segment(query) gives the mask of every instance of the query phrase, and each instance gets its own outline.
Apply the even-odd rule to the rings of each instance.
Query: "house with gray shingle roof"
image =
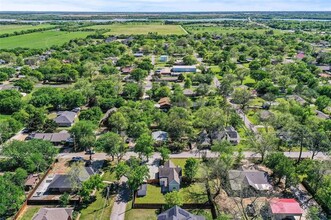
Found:
[[[34,216],[32,219],[33,220],[71,220],[73,219],[72,214],[73,216],[73,208],[41,208]]]
[[[205,220],[205,217],[196,215],[194,215],[183,209],[178,206],[175,206],[165,211],[159,215],[157,216],[157,220]]]
[[[182,175],[182,168],[178,167],[180,166],[175,166],[170,160],[166,162],[165,162],[164,166],[159,167],[159,181],[161,188],[161,192],[170,192],[175,190],[179,190],[180,188],[181,179]]]
[[[70,111],[65,111],[63,112],[59,112],[57,117],[54,120],[60,128],[61,127],[71,127],[74,123],[75,119],[77,116],[78,115],[74,112]]]
[[[49,141],[55,145],[57,145],[71,142],[73,141],[70,134],[66,131],[67,132],[53,133],[35,133],[30,136],[30,138],[35,139],[39,139]]]
[[[163,131],[156,131],[152,133],[152,137],[154,141],[159,142],[163,142],[167,141],[168,137],[168,133]]]
[[[272,189],[272,185],[269,183],[268,178],[268,174],[265,172],[260,171],[256,170],[230,170],[229,173],[230,189],[234,192],[242,191],[252,189],[263,192],[264,191],[268,191]]]

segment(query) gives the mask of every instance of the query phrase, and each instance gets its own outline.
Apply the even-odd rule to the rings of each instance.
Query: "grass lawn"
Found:
[[[203,183],[195,183],[187,187],[184,187],[179,190],[180,194],[182,194],[184,203],[204,203],[208,202],[208,197],[206,192],[205,187]]]
[[[127,24],[123,23],[123,24],[102,25],[92,26],[87,28],[109,29],[110,31],[104,34],[107,35],[132,35],[147,34],[153,32],[153,33],[157,33],[161,35],[184,35],[185,33],[183,29],[182,29],[180,25],[175,25],[153,24],[147,24],[127,23]]]
[[[8,119],[11,118],[11,115],[6,115],[0,114],[0,121],[3,121]]]
[[[258,113],[252,110],[249,110],[247,114],[246,115],[247,117],[250,121],[252,123],[255,125],[258,125],[259,123],[259,118]]]
[[[32,30],[44,28],[48,28],[55,27],[55,25],[47,24],[42,24],[38,25],[0,25],[0,35],[5,34],[11,34],[17,31],[17,32],[29,30]]]
[[[115,166],[115,162],[113,163],[109,163],[109,165],[103,169],[104,173],[102,177],[102,180],[105,181],[114,182],[118,179],[116,179]]]
[[[105,197],[104,199],[101,195],[101,192],[98,191],[96,194],[96,200],[85,208],[81,210],[80,209],[81,214],[80,219],[83,220],[97,219],[104,220],[109,220],[109,216],[110,216],[113,205],[115,198],[115,196],[113,196],[108,200],[108,204],[105,204]]]
[[[161,187],[149,184],[147,186],[147,192],[146,196],[142,197],[137,197],[135,201],[137,203],[146,203],[161,204],[165,204],[164,196],[161,192]]]
[[[255,85],[256,81],[249,76],[246,76],[243,82],[243,84],[247,86],[252,87]]]
[[[218,66],[210,66],[211,71],[215,73],[219,73],[220,71],[220,67]]]
[[[34,215],[38,212],[41,207],[42,209],[42,206],[28,206],[25,210],[22,216],[20,216],[22,217],[18,219],[22,220],[31,220]]]
[[[186,210],[189,212],[195,215],[198,215],[203,216],[207,219],[205,220],[210,220],[214,219],[212,217],[211,210],[207,209],[189,209],[191,210]]]
[[[263,105],[265,102],[265,100],[261,98],[257,97],[253,99],[250,99],[250,101],[248,103],[249,106],[259,106],[259,107]]]
[[[127,204],[127,206],[125,216],[125,220],[154,220],[158,217],[157,216],[159,210],[153,209],[131,209],[132,203],[132,201]]]
[[[11,49],[20,47],[25,48],[34,48],[38,49],[52,47],[50,46],[57,45],[61,45],[73,39],[80,38],[84,38],[89,35],[93,33],[94,32],[69,32],[50,30],[48,31],[38,32],[27,34],[2,38],[0,42],[0,49]]]
[[[185,164],[187,159],[179,158],[172,158],[171,161],[176,165],[181,167],[182,168],[182,172],[183,176],[185,176],[185,172],[184,170]],[[202,168],[201,167],[200,165],[196,176],[198,178],[203,176],[203,172],[204,172]],[[201,162],[201,159],[196,159],[200,162]]]

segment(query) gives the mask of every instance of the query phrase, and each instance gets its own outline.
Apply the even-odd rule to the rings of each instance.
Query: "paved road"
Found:
[[[190,151],[187,151],[176,154],[170,154],[170,158],[190,158],[188,157],[198,158],[202,157],[203,153],[204,155],[205,153],[207,158],[214,158],[218,157],[219,153],[212,152],[209,150],[197,151],[199,150],[194,150]],[[73,157],[80,156],[84,157],[85,159],[89,159],[89,155],[85,155],[85,152],[80,152],[76,153],[62,153],[58,155],[59,160],[61,158],[69,159]],[[261,158],[260,154],[250,151],[244,151],[243,154],[246,159],[248,159]],[[111,159],[109,158],[111,157],[104,153],[97,153],[92,156],[93,160],[98,160]],[[285,156],[293,159],[297,159],[299,156],[299,152],[284,152]],[[322,154],[324,153],[318,153],[314,158],[314,159],[323,160],[328,160],[331,158],[327,155]],[[128,159],[132,156],[138,157],[138,154],[137,154],[133,152],[127,152],[123,158],[123,160],[127,160]],[[312,152],[302,152],[302,158],[311,158],[312,154]],[[155,159],[159,159],[161,158],[160,153],[154,153],[151,158]],[[237,155],[236,151],[234,154]]]
[[[127,187],[126,183],[127,179],[124,177],[120,178],[121,188],[118,195],[117,194],[116,199],[114,203],[110,217],[110,220],[124,220],[125,217],[126,207],[129,200],[130,195],[130,191]]]

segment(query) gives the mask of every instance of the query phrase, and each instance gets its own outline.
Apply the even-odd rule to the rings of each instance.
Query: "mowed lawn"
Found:
[[[61,45],[73,39],[80,38],[84,38],[93,33],[94,32],[68,32],[51,30],[49,31],[37,32],[33,33],[3,38],[1,38],[0,43],[0,49],[9,49],[21,47],[22,48],[34,48],[38,49],[52,47],[50,46],[57,45]]]
[[[42,206],[27,206],[27,207],[24,212],[22,216],[17,219],[22,220],[31,220],[35,214],[39,211],[40,208],[42,208]]]
[[[102,25],[98,25],[87,27],[90,29],[109,29],[109,32],[106,32],[105,35],[142,35],[147,34],[153,32],[153,33],[157,33],[160,35],[182,35],[186,34],[184,30],[182,29],[180,25],[175,25],[153,24],[132,24],[128,23],[130,24],[122,24]]]
[[[36,29],[56,27],[55,25],[47,24],[41,24],[39,25],[0,25],[0,35],[5,34],[11,34],[17,31],[17,32],[29,30],[34,30]]]

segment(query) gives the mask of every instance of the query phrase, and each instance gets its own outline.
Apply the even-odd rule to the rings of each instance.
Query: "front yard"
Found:
[[[115,196],[111,196],[110,199],[106,200],[101,194],[102,193],[98,191],[97,193],[96,191],[96,200],[87,206],[87,207],[80,210],[81,216],[80,215],[80,220],[100,219],[101,220],[109,220],[109,216],[110,216],[113,205],[114,204]]]

